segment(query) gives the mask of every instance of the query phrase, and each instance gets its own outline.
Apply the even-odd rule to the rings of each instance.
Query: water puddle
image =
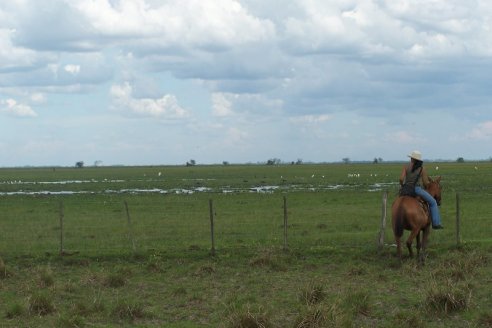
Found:
[[[89,194],[180,194],[187,195],[197,193],[222,193],[226,194],[243,193],[260,193],[269,194],[277,192],[289,192],[304,191],[317,192],[339,190],[359,189],[363,188],[370,192],[383,191],[399,183],[395,182],[393,183],[375,183],[370,185],[354,184],[312,185],[299,185],[295,184],[287,185],[264,185],[249,187],[236,187],[226,186],[213,188],[202,186],[190,189],[180,188],[165,189],[157,188],[135,188],[113,189],[106,189],[101,191],[79,190],[60,190],[56,191],[46,190],[30,191],[22,190],[0,192],[0,196],[33,195],[66,195]],[[25,185],[66,185],[73,184],[116,183],[125,183],[125,180],[115,180],[106,179],[102,180],[73,180],[51,181],[0,181],[0,185],[17,185],[21,188]]]

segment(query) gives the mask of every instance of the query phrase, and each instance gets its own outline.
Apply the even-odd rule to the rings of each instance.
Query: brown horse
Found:
[[[393,202],[392,209],[392,223],[397,249],[397,254],[400,259],[402,258],[401,249],[401,240],[404,230],[410,230],[411,232],[406,242],[407,247],[409,251],[410,257],[413,257],[412,244],[414,239],[417,238],[417,252],[418,260],[423,263],[429,235],[431,222],[430,209],[427,203],[419,197],[404,196],[400,196]],[[440,183],[441,177],[438,177],[435,181],[430,178],[430,182],[425,190],[436,200],[438,205],[440,205],[441,197],[441,187]],[[420,241],[420,232],[423,232],[422,243]]]

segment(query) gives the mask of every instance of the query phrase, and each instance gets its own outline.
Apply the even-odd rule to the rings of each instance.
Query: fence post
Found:
[[[378,249],[381,250],[384,248],[385,229],[386,227],[387,209],[387,205],[388,191],[383,192],[382,209],[382,214],[380,232],[379,236]]]
[[[124,203],[126,211],[128,228],[129,232],[129,239],[130,239],[132,243],[132,248],[134,253],[136,250],[136,246],[133,235],[133,231],[131,221],[128,204],[126,200],[125,199]]]
[[[63,200],[61,200],[59,204],[59,213],[60,231],[60,255],[63,256],[64,254],[64,229],[63,225],[64,217],[64,207]]]
[[[287,241],[288,220],[288,216],[287,203],[286,196],[283,196],[283,200],[284,218],[284,242],[283,249],[286,250],[287,250],[288,246]]]
[[[215,245],[214,226],[214,219],[213,200],[211,199],[209,199],[209,212],[210,216],[211,232],[211,255],[214,256],[215,256]]]
[[[460,200],[459,193],[456,193],[456,240],[457,246],[460,246],[461,242],[460,225]]]

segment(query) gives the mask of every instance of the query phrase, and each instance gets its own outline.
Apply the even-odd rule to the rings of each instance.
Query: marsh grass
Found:
[[[349,311],[355,315],[360,314],[368,317],[371,313],[371,293],[367,290],[358,290],[356,291],[348,291],[344,297],[342,302],[342,306]]]
[[[125,286],[127,279],[126,275],[122,272],[111,272],[105,277],[104,281],[104,285],[108,287],[115,288],[117,288]]]
[[[425,308],[439,314],[449,314],[467,309],[470,303],[472,292],[468,287],[462,284],[456,284],[449,282],[442,284],[436,281],[433,281],[427,293],[424,304]]]
[[[251,267],[261,268],[265,268],[274,271],[286,271],[288,267],[288,261],[287,261],[290,256],[287,254],[281,252],[283,251],[273,248],[265,248],[260,250],[257,254],[250,259],[249,263]]]
[[[53,296],[49,293],[45,291],[37,291],[30,296],[29,301],[29,305],[28,310],[31,315],[44,316],[53,313],[56,309],[53,300]]]
[[[320,328],[324,327],[327,320],[323,309],[319,307],[315,307],[313,308],[309,308],[303,312],[298,320],[295,324],[295,328]]]
[[[486,313],[481,313],[479,317],[478,322],[479,323],[481,327],[488,328],[492,327],[492,312],[484,312]]]
[[[424,318],[425,318],[420,311],[416,310],[401,310],[397,312],[392,321],[392,323],[394,326],[410,328],[425,328],[426,326]]]
[[[26,311],[24,305],[21,304],[16,302],[17,303],[10,304],[7,309],[5,316],[5,318],[9,319],[13,319],[17,317],[19,317],[25,314]]]
[[[238,310],[236,310],[229,314],[227,321],[227,327],[236,328],[269,328],[274,326],[272,324],[268,314],[264,309],[260,308],[252,311],[250,305],[248,305]]]
[[[88,194],[64,196],[46,195],[12,195],[0,202],[1,226],[0,250],[5,263],[0,263],[0,313],[12,326],[27,327],[83,326],[106,327],[134,326],[155,327],[294,327],[302,323],[306,327],[437,327],[490,326],[491,286],[489,215],[492,198],[489,189],[476,189],[478,178],[482,186],[492,185],[492,174],[449,163],[440,167],[446,186],[443,196],[442,217],[447,229],[431,235],[428,258],[425,267],[419,267],[414,260],[397,261],[391,246],[377,253],[375,241],[381,220],[381,193],[366,191],[376,183],[392,183],[398,179],[402,165],[325,165],[169,168],[110,168],[75,170],[0,170],[0,180],[13,176],[28,181],[91,180],[120,179],[124,182],[98,182],[62,185],[73,190],[90,189]],[[241,188],[248,192],[236,193],[155,194],[103,193],[105,189],[142,188],[194,188],[198,183],[202,186]],[[463,195],[462,246],[455,247],[451,218],[455,215],[454,191],[463,189],[471,196]],[[59,257],[59,203],[63,199],[65,206],[65,249],[81,251],[76,255]],[[288,180],[284,185],[299,185],[303,190],[288,189],[268,194],[247,191],[250,186],[279,185],[280,174]],[[214,198],[216,214],[216,256],[210,257],[210,229],[208,200]],[[283,215],[282,198],[285,194],[288,201],[288,251],[283,250]],[[137,250],[133,252],[123,201],[128,201],[132,218],[134,238]],[[340,184],[347,186],[344,190],[333,190],[325,187]],[[0,191],[14,191],[12,185],[0,184]],[[347,173],[361,172],[361,179],[348,178]],[[392,244],[391,228],[387,225],[386,240]],[[165,179],[148,179],[162,170]],[[32,189],[43,189],[43,184],[31,184]],[[57,185],[47,185],[50,190],[56,191]],[[379,173],[376,179],[368,174]]]
[[[0,258],[0,279],[5,279],[13,275],[11,271],[5,263],[1,257]]]
[[[50,266],[46,266],[44,267],[40,267],[38,270],[38,277],[39,287],[44,288],[48,288],[53,286],[55,282],[54,274],[53,271]]]
[[[317,304],[324,300],[326,297],[326,292],[323,284],[319,283],[321,282],[312,281],[301,291],[300,296],[301,302],[308,305],[312,305]]]
[[[150,314],[146,312],[144,306],[137,301],[133,300],[126,299],[128,300],[118,300],[111,310],[111,314],[116,318],[128,321],[133,321],[144,318],[150,316]]]
[[[352,327],[354,324],[353,315],[341,308],[339,299],[329,305],[326,303],[306,307],[302,310],[294,324],[294,328],[314,328],[337,327]]]
[[[62,314],[58,319],[56,323],[56,326],[62,328],[80,328],[85,326],[85,319],[79,315],[75,315],[68,313],[70,314]]]

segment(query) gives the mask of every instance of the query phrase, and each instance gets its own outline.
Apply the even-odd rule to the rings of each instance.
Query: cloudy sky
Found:
[[[406,155],[414,149],[421,150],[425,159],[490,159],[492,155],[492,2],[485,0],[289,0],[8,0],[0,3],[0,166],[49,165],[72,165],[81,160],[89,166],[100,160],[105,165],[181,164],[193,159],[198,163],[255,163],[277,158],[287,162],[301,159],[305,162],[339,161],[343,158],[354,160],[406,160]]]

